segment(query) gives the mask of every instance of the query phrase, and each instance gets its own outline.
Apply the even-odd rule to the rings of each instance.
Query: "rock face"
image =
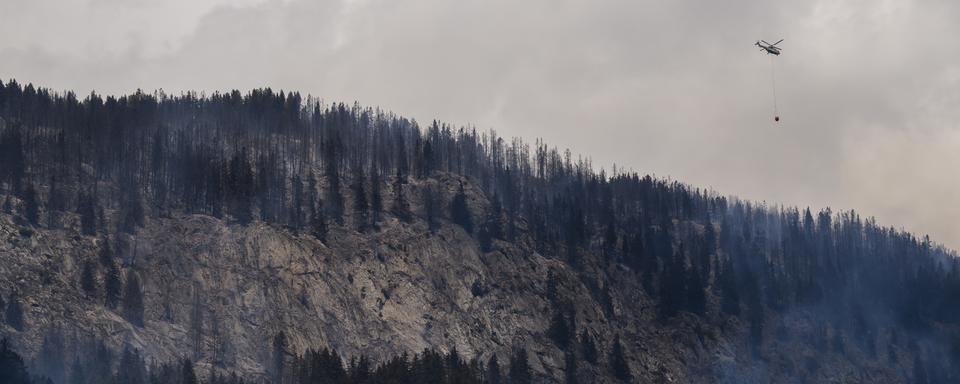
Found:
[[[198,214],[149,219],[134,235],[112,233],[107,237],[81,237],[76,217],[68,215],[66,229],[30,229],[10,214],[0,214],[0,290],[6,299],[15,291],[25,309],[27,326],[22,332],[4,324],[1,329],[28,357],[39,353],[44,335],[56,330],[64,335],[67,355],[88,335],[103,339],[113,348],[132,347],[141,350],[149,361],[160,362],[186,357],[197,361],[199,373],[213,368],[266,378],[270,364],[272,339],[283,330],[292,354],[310,347],[332,346],[346,358],[365,353],[375,359],[431,347],[485,360],[495,353],[504,361],[515,348],[525,347],[538,382],[562,381],[565,353],[546,335],[552,316],[566,302],[574,309],[577,333],[586,332],[597,342],[598,364],[581,363],[578,374],[588,382],[613,382],[607,359],[615,338],[622,340],[636,382],[788,382],[792,376],[815,380],[839,377],[855,381],[897,381],[897,373],[876,366],[872,377],[863,377],[863,362],[852,357],[830,362],[801,344],[808,324],[800,313],[792,318],[785,340],[767,346],[764,359],[754,359],[745,345],[743,327],[735,319],[715,324],[685,313],[665,323],[656,320],[654,305],[643,292],[638,276],[620,266],[601,269],[594,263],[574,269],[555,255],[536,254],[522,236],[512,243],[496,240],[490,252],[482,252],[465,229],[445,221],[433,232],[421,218],[407,224],[387,215],[377,228],[360,233],[348,226],[333,226],[325,244],[303,232],[256,222],[245,226]],[[98,294],[89,298],[79,286],[84,261],[95,261],[108,240],[125,272],[137,273],[143,284],[146,325],[137,327],[103,304],[104,267],[97,268]],[[488,202],[478,189],[467,187],[472,212],[483,212]],[[460,179],[441,177],[417,183],[431,183],[452,192]],[[710,311],[719,305],[711,297]]]
[[[263,376],[268,369],[273,337],[283,330],[291,351],[300,352],[309,347],[331,346],[346,357],[364,354],[377,358],[434,347],[443,350],[455,347],[462,356],[487,358],[496,352],[504,361],[514,348],[527,347],[533,369],[543,378],[562,377],[563,353],[544,335],[555,308],[550,297],[560,295],[576,304],[578,322],[598,339],[601,355],[614,335],[627,332],[632,321],[612,323],[588,286],[563,261],[529,251],[524,246],[496,240],[492,252],[481,252],[475,240],[460,227],[445,221],[434,232],[420,219],[408,224],[388,216],[377,228],[360,233],[347,227],[333,226],[325,244],[305,233],[257,222],[244,226],[201,215],[176,215],[170,218],[152,218],[135,235],[113,233],[108,237],[83,237],[74,229],[32,229],[16,224],[12,215],[1,215],[0,224],[0,292],[17,292],[26,309],[27,327],[22,333],[8,327],[3,329],[28,356],[38,353],[43,335],[57,329],[66,336],[68,347],[89,335],[105,339],[114,349],[127,346],[139,349],[153,362],[186,357],[196,360],[201,373],[205,365]],[[84,261],[95,261],[107,241],[125,270],[137,273],[143,285],[146,322],[141,329],[121,317],[122,309],[111,310],[104,306],[103,290],[106,268],[98,268],[99,296],[87,297],[79,286]],[[642,314],[642,297],[632,297],[615,309],[625,314]],[[477,212],[486,201],[476,190],[470,190]],[[428,181],[453,190],[455,179]],[[548,279],[558,282],[554,293],[548,294]]]

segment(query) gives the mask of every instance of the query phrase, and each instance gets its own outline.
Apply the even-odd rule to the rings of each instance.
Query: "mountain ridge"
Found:
[[[959,377],[960,266],[953,251],[848,212],[763,206],[635,173],[605,174],[538,141],[536,147],[434,122],[422,131],[416,122],[374,110],[340,104],[322,106],[308,97],[263,89],[202,97],[137,94],[120,97],[58,95],[11,81],[0,86],[0,183],[4,201],[0,294],[26,304],[26,327],[8,323],[2,329],[27,356],[42,356],[52,331],[91,333],[114,347],[133,346],[155,363],[189,357],[201,367],[240,372],[289,383],[297,373],[281,368],[310,348],[332,347],[348,356],[363,354],[382,359],[398,353],[438,348],[488,360],[495,351],[503,360],[518,348],[527,351],[537,381],[579,380],[598,382],[793,382],[797,381],[946,382]],[[287,339],[278,353],[267,347],[281,331]]]

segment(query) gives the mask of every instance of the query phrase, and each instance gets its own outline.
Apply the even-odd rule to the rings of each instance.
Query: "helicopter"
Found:
[[[775,46],[784,40],[782,39],[772,44],[771,44],[763,40],[758,41],[754,44],[763,49],[769,54],[780,55],[781,48]]]

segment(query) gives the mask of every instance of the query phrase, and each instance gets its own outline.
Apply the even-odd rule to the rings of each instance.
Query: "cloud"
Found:
[[[933,0],[863,0],[694,2],[537,0],[520,2],[504,1],[260,0],[232,3],[222,0],[127,3],[110,0],[67,2],[13,0],[0,5],[0,10],[19,22],[0,27],[0,75],[85,92],[94,88],[112,93],[161,88],[174,93],[184,89],[219,90],[265,86],[303,91],[330,100],[354,101],[383,107],[422,121],[436,118],[529,139],[543,137],[549,142],[593,157],[595,165],[631,168],[766,202],[856,209],[885,223],[923,232],[956,248],[960,242],[960,194],[954,194],[960,183],[951,173],[960,163],[956,150],[960,113],[960,47],[947,39],[960,33],[960,4]],[[784,55],[775,58],[778,104],[783,123],[774,125],[770,59],[751,45],[756,39],[784,39]],[[31,30],[32,20],[43,20],[41,31]]]

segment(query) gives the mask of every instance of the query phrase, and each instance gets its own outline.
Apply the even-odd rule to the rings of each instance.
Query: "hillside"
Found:
[[[302,382],[297,366],[308,349],[333,348],[345,362],[362,354],[377,363],[427,348],[456,352],[472,366],[486,366],[495,353],[508,377],[510,357],[522,351],[537,382],[945,382],[959,378],[960,267],[953,252],[855,214],[761,206],[645,175],[596,172],[588,162],[546,147],[435,123],[422,130],[416,122],[361,106],[325,105],[299,95],[266,89],[201,97],[137,94],[119,97],[59,95],[10,81],[0,87],[0,239],[0,284],[5,324],[0,330],[34,370],[61,382],[73,374],[72,361],[98,359],[87,350],[100,341],[112,351],[138,350],[150,365],[189,359],[203,379],[210,372],[238,372],[251,381]],[[487,369],[465,368],[487,382]]]

